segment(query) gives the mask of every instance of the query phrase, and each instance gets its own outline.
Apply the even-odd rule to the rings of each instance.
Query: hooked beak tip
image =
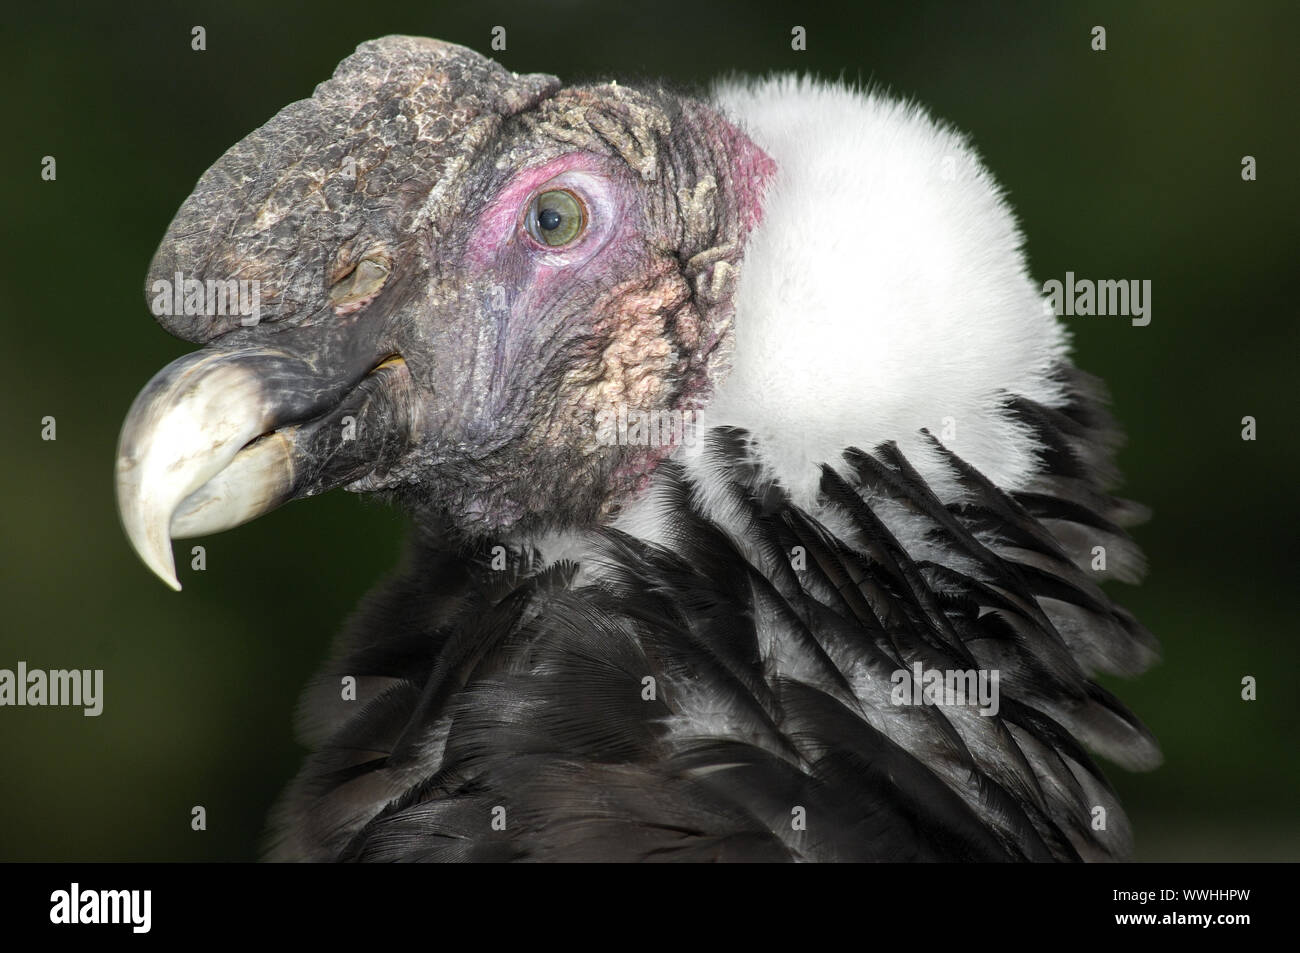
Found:
[[[148,496],[142,492],[137,480],[133,479],[129,472],[133,467],[124,466],[126,458],[119,455],[117,481],[118,505],[124,529],[132,548],[150,570],[175,592],[182,589],[176,573],[169,532],[159,532],[159,528],[167,525],[166,519],[149,513]]]
[[[135,400],[123,426],[118,449],[115,478],[119,511],[126,535],[143,562],[172,589],[180,591],[171,546],[173,516],[184,500],[228,464],[241,447],[265,428],[270,418],[266,389],[257,370],[229,355],[197,352],[177,360],[159,372]]]
[[[395,421],[392,408],[409,406],[401,397],[411,380],[403,359],[395,355],[362,373],[359,383],[351,367],[326,376],[301,359],[280,351],[261,348],[232,351],[205,350],[184,356],[161,370],[135,399],[121,430],[115,474],[118,506],[125,533],[144,564],[172,589],[179,591],[171,540],[207,535],[242,525],[294,498],[342,485],[372,471],[390,443]],[[384,427],[358,427],[374,401],[384,410]]]

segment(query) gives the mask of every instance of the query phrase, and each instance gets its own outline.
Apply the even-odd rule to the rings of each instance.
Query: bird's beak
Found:
[[[129,540],[146,565],[173,589],[180,590],[169,539],[209,534],[238,526],[292,499],[311,495],[363,478],[393,459],[411,428],[410,376],[401,357],[359,362],[355,358],[333,373],[322,373],[319,364],[289,348],[261,347],[226,349],[212,346],[175,360],[156,375],[136,398],[123,425],[116,463],[116,491],[121,518]]]

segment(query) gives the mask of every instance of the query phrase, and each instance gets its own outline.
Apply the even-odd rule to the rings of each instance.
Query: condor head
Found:
[[[116,470],[119,509],[128,537],[148,567],[179,590],[169,539],[214,533],[246,522],[290,500],[338,488],[389,493],[426,522],[465,536],[531,531],[601,520],[643,487],[667,450],[595,440],[593,422],[610,407],[698,409],[728,368],[735,274],[773,163],[738,130],[706,105],[658,90],[607,84],[564,87],[551,75],[516,75],[467,49],[427,39],[391,37],[361,45],[309,99],[292,104],[221,157],[177,213],[152,263],[145,296],[167,331],[204,346],[162,369],[137,397],[122,428]]]

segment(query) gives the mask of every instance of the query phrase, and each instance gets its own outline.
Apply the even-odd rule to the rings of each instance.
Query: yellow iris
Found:
[[[539,194],[534,202],[531,217],[534,237],[552,247],[567,245],[580,236],[586,225],[584,209],[581,202],[568,190],[551,190]]]

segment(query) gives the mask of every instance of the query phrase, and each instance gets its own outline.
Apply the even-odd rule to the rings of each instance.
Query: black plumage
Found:
[[[508,569],[494,570],[490,545],[455,552],[417,541],[402,572],[366,601],[306,705],[307,736],[318,746],[284,802],[274,857],[354,860],[1071,860],[1123,856],[1130,836],[1111,789],[1083,746],[1135,767],[1157,757],[1151,736],[1115,699],[1089,679],[1097,670],[1135,671],[1154,656],[1151,637],[1089,580],[1089,550],[1068,551],[1044,521],[1119,536],[1124,504],[1110,500],[1088,466],[1070,470],[1066,461],[1106,454],[1106,422],[1080,393],[1080,400],[1060,414],[1018,399],[1015,410],[1058,455],[1072,482],[1058,495],[1049,483],[1023,494],[1006,495],[950,451],[944,457],[966,491],[960,505],[944,505],[894,445],[851,451],[822,474],[822,501],[848,530],[837,533],[794,505],[781,487],[762,482],[745,433],[720,428],[707,435],[710,465],[727,490],[728,521],[707,517],[693,482],[673,463],[657,475],[671,545],[657,546],[606,527],[588,532],[592,565],[541,564],[531,552],[510,551]],[[937,669],[998,668],[1002,706],[994,718],[938,705],[876,710],[850,682],[864,671],[880,681],[916,662]],[[950,560],[916,559],[879,515],[892,507]],[[364,685],[360,701],[341,701],[338,680],[350,674]],[[802,545],[806,568],[792,569],[790,553]],[[1097,806],[1108,812],[1104,831],[1093,825]]]

